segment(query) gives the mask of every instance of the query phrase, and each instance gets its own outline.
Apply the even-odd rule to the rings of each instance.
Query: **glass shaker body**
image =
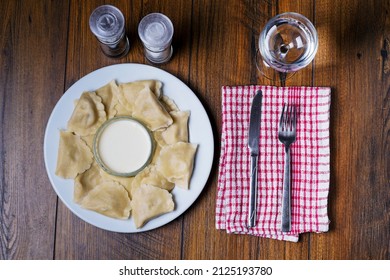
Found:
[[[123,15],[119,9],[111,5],[103,5],[96,8],[92,13],[89,20],[90,29],[97,39],[104,54],[110,57],[118,58],[123,56],[127,54],[130,47],[128,39],[126,35],[125,28],[125,21]]]
[[[139,24],[138,29],[138,33],[141,40],[144,46],[145,55],[148,60],[153,63],[164,63],[170,60],[173,52],[173,49],[171,44],[174,31],[173,25],[169,18],[163,14],[159,13],[151,13],[144,17]]]

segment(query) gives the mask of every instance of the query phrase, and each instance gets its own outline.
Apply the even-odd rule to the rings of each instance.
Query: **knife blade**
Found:
[[[253,227],[256,225],[257,215],[257,204],[258,182],[257,178],[258,170],[259,139],[260,135],[261,119],[262,95],[262,91],[258,90],[252,101],[250,116],[250,119],[248,135],[248,145],[250,153],[251,161],[251,167],[250,186],[250,190],[248,216],[248,227]]]

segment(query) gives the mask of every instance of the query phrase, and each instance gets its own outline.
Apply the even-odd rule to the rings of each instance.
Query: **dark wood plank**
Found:
[[[325,259],[389,259],[390,254],[389,241],[390,236],[389,207],[390,195],[388,191],[389,177],[389,73],[385,66],[388,62],[386,43],[389,39],[389,21],[388,12],[390,7],[388,1],[341,1],[335,6],[333,1],[322,1],[316,5],[316,19],[320,35],[324,42],[319,52],[315,73],[315,84],[331,86],[333,90],[331,112],[331,146],[332,156],[330,206],[331,232],[311,241],[312,248],[311,257]]]
[[[63,90],[66,55],[67,17],[69,5],[68,1],[55,2],[49,1],[2,1],[2,7],[0,27],[0,47],[1,51],[0,62],[0,104],[1,108],[0,121],[1,125],[0,138],[0,259],[53,259],[56,204],[56,197],[46,174],[43,157],[43,140],[46,123],[53,106]]]
[[[66,78],[67,88],[84,75],[103,66],[119,63],[130,62],[151,64],[144,58],[142,46],[138,37],[137,28],[142,17],[152,12],[161,12],[167,15],[172,21],[175,27],[175,38],[173,43],[175,51],[173,58],[169,63],[159,67],[175,75],[186,82],[189,74],[189,35],[191,16],[191,1],[175,1],[168,5],[163,1],[114,1],[110,3],[119,8],[123,13],[127,21],[126,25],[131,47],[129,54],[125,57],[120,59],[113,59],[105,57],[100,50],[96,41],[89,29],[88,18],[92,10],[103,3],[99,1],[74,1],[71,6],[70,13],[69,47],[68,54],[67,74]],[[161,228],[148,232],[136,234],[122,234],[103,231],[85,223],[70,212],[61,202],[59,206],[56,240],[56,251],[55,258],[60,259],[181,259],[182,217]]]
[[[318,258],[325,259],[330,258],[341,259],[351,257],[350,247],[352,246],[350,237],[352,233],[349,225],[352,213],[350,181],[352,178],[351,170],[346,170],[351,163],[352,159],[350,156],[355,148],[351,145],[350,135],[351,131],[350,125],[354,117],[348,109],[347,105],[352,97],[350,93],[349,82],[350,77],[348,72],[350,63],[346,64],[345,58],[342,64],[343,57],[347,53],[343,48],[349,49],[349,43],[345,42],[345,38],[342,36],[345,23],[350,21],[347,11],[349,3],[336,5],[331,13],[322,11],[328,11],[334,4],[330,1],[323,1],[316,4],[316,21],[318,28],[318,33],[322,41],[316,57],[315,81],[317,85],[328,86],[332,86],[331,123],[331,149],[332,153],[331,162],[331,182],[329,198],[329,206],[330,232],[325,235],[321,235],[317,241],[313,240],[311,243],[312,247],[311,258],[315,259]],[[343,173],[337,170],[344,168]],[[330,44],[333,40],[334,44]]]

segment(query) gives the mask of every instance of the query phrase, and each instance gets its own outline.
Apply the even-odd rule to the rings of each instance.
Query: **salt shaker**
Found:
[[[102,50],[105,55],[116,58],[122,57],[128,53],[130,47],[128,39],[126,35],[125,28],[125,22],[124,17],[121,11],[117,8],[111,5],[103,5],[98,7],[94,10],[90,16],[89,21],[90,28],[92,32],[95,36],[99,42]]]
[[[171,44],[174,31],[173,25],[171,21],[168,17],[163,14],[159,13],[152,13],[145,16],[140,22],[138,26],[138,33],[141,40],[144,46],[145,55],[148,60],[153,63],[159,64],[160,63],[164,63],[170,60],[173,52],[173,49]]]

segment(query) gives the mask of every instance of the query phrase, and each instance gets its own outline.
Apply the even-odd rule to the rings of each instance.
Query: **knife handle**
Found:
[[[251,168],[250,187],[249,206],[248,227],[253,227],[256,225],[257,217],[257,203],[258,181],[258,156],[256,155],[251,155]]]

